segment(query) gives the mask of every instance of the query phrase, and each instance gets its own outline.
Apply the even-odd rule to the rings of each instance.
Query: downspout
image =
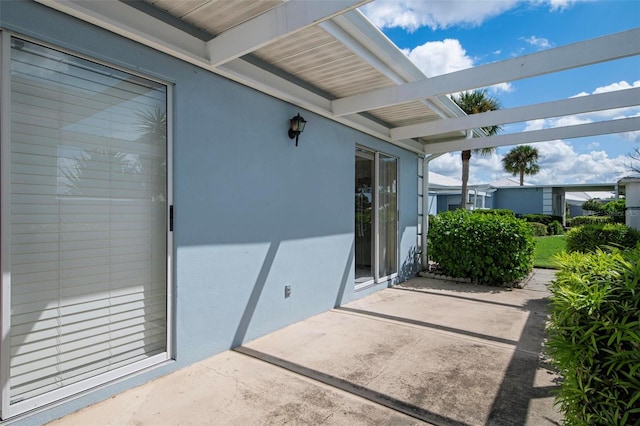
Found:
[[[423,158],[423,183],[422,192],[423,196],[422,201],[422,216],[421,255],[421,266],[422,270],[428,270],[427,241],[427,234],[429,227],[429,163],[433,160],[445,154],[443,153],[429,155],[425,154]]]
[[[421,252],[421,264],[422,270],[427,270],[428,265],[427,235],[429,227],[429,205],[428,201],[429,197],[429,163],[433,160],[445,154],[446,153],[440,153],[429,155],[424,153],[423,162],[423,186],[422,191],[423,195],[422,204],[422,228],[421,243],[422,247]],[[471,139],[473,136],[473,129],[466,131],[465,139]]]

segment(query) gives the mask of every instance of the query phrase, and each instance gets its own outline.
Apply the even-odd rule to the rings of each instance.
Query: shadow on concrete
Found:
[[[422,321],[409,318],[391,315],[370,311],[345,307],[341,307],[334,309],[338,311],[349,312],[367,316],[371,316],[383,319],[395,321],[407,324],[417,325],[417,326],[445,331],[467,336],[516,346],[519,343],[516,341],[499,337],[457,328]]]
[[[491,408],[487,424],[499,426],[505,425],[523,425],[527,423],[529,410],[532,400],[540,398],[548,398],[553,390],[560,386],[553,386],[535,387],[536,375],[541,362],[540,355],[544,352],[545,326],[548,299],[530,299],[524,307],[529,313],[521,335]],[[546,417],[549,424],[561,424],[554,420]]]
[[[408,288],[440,290],[444,290],[465,293],[489,293],[494,294],[514,291],[509,287],[494,286],[464,282],[459,282],[454,279],[436,278],[422,278],[418,277],[406,282],[402,283],[403,288]]]
[[[315,370],[290,361],[249,348],[240,345],[233,350],[237,352],[257,359],[284,369],[349,393],[417,419],[438,426],[467,426],[467,423],[463,423],[427,410],[423,408],[392,397],[344,379]]]
[[[535,386],[536,375],[541,365],[541,356],[544,352],[545,326],[547,312],[548,298],[528,299],[524,305],[513,304],[473,297],[472,294],[488,293],[493,294],[516,291],[508,288],[490,287],[465,283],[454,283],[446,280],[418,279],[408,285],[403,284],[395,290],[421,293],[436,297],[453,298],[473,302],[519,309],[528,313],[519,341],[509,341],[463,330],[446,330],[458,333],[496,341],[504,341],[515,345],[515,350],[502,380],[497,394],[493,402],[486,425],[522,425],[527,424],[531,402],[536,399],[547,398],[560,386]],[[541,281],[539,277],[532,288],[525,287],[527,291],[539,291],[544,288],[542,281],[547,282],[553,278],[552,274]],[[548,424],[560,424],[555,420],[545,417]],[[468,295],[450,294],[454,292]],[[541,275],[539,270],[533,273]],[[441,293],[442,289],[449,293]],[[437,326],[444,330],[448,328]]]
[[[471,297],[448,294],[439,293],[434,291],[423,290],[415,288],[408,288],[404,286],[403,282],[400,286],[393,287],[394,290],[414,292],[435,296],[449,298],[455,298],[457,299],[475,302],[486,303],[488,304],[513,308],[524,309],[521,305],[510,304],[496,301],[480,299]],[[453,290],[449,287],[442,286],[442,289],[449,291]]]
[[[410,325],[421,328],[446,332],[464,338],[468,337],[484,341],[490,346],[494,344],[509,345],[512,357],[503,359],[504,366],[490,391],[484,395],[485,407],[480,424],[501,426],[506,425],[518,425],[559,424],[561,417],[552,409],[549,401],[536,401],[549,398],[556,386],[549,386],[552,382],[547,374],[554,374],[542,364],[541,355],[544,351],[545,327],[548,301],[542,294],[532,295],[533,299],[522,300],[521,304],[486,300],[468,295],[451,294],[458,284],[443,283],[442,287],[447,293],[393,287],[392,291],[401,290],[408,294],[412,292],[426,293],[434,304],[445,303],[443,298],[477,303],[481,310],[491,312],[493,307],[504,307],[520,311],[524,324],[518,339],[497,336],[464,328],[459,325],[446,325],[415,319],[401,313],[393,315],[370,310],[346,306],[333,308],[335,312]],[[467,425],[455,418],[453,413],[425,394],[420,398],[424,404],[397,398],[387,392],[373,390],[341,375],[329,374],[314,368],[307,367],[282,355],[276,355],[264,350],[258,350],[245,346],[239,346],[235,351],[279,367],[357,396],[433,425]],[[463,391],[464,382],[457,383],[454,375],[452,386]],[[475,285],[462,285],[462,293],[475,293],[467,290]],[[469,368],[480,368],[479,364],[470,359]],[[397,298],[391,297],[382,301],[391,303]],[[332,362],[340,363],[339,358]],[[494,315],[499,315],[499,308]]]

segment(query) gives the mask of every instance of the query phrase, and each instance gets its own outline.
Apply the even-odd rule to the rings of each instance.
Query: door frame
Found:
[[[354,158],[358,156],[373,159],[374,165],[374,173],[372,187],[372,219],[373,223],[372,248],[372,258],[373,276],[367,281],[358,282],[354,279],[356,291],[364,289],[374,285],[388,281],[398,277],[399,261],[399,208],[400,202],[399,198],[400,190],[399,178],[400,174],[400,162],[398,157],[379,151],[371,149],[357,144]],[[396,186],[395,190],[396,200],[396,227],[395,238],[396,242],[395,259],[396,268],[394,272],[384,276],[380,276],[380,223],[379,219],[380,201],[379,193],[380,175],[380,157],[382,156],[396,160]],[[354,246],[356,243],[354,228]],[[355,267],[355,249],[354,251],[354,269]],[[355,179],[355,163],[354,165],[354,181]],[[354,215],[354,224],[355,222],[355,213]]]

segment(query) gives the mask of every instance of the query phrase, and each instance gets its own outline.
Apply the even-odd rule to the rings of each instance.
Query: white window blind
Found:
[[[10,224],[11,321],[10,328],[10,403],[16,403],[101,375],[166,352],[167,344],[167,228],[166,86],[22,40],[13,39],[11,54]]]

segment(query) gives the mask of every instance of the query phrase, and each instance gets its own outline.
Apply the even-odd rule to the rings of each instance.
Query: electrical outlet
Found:
[[[284,290],[284,296],[285,298],[289,298],[291,295],[291,285],[285,285]]]

